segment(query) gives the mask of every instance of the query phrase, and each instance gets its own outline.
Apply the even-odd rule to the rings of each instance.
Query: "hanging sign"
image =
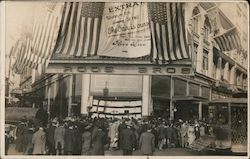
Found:
[[[105,5],[100,34],[99,46],[98,51],[98,55],[103,56],[119,57],[123,57],[132,58],[145,56],[150,54],[151,45],[150,40],[150,36],[149,21],[148,16],[147,3],[139,2],[130,2],[126,3],[105,3]]]

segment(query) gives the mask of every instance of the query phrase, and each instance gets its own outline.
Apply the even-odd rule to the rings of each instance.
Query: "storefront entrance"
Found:
[[[153,98],[153,116],[158,117],[168,118],[167,119],[170,117],[170,104],[169,106],[170,100],[165,99]]]
[[[191,101],[176,101],[175,106],[174,113],[175,111],[174,118],[177,119],[181,119],[185,121],[186,120],[192,120],[197,119],[199,118],[198,103],[194,103]]]

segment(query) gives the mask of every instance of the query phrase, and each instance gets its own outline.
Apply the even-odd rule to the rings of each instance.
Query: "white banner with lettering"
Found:
[[[132,58],[145,56],[150,54],[151,45],[150,38],[150,34],[148,14],[147,3],[139,2],[129,2],[127,3],[106,3],[105,6],[104,11],[101,28],[99,44],[98,55],[102,56],[121,57],[125,57]]]

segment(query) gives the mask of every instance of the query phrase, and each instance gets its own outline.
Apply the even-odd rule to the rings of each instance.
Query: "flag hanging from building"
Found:
[[[92,56],[97,55],[97,50],[99,39],[101,24],[102,17],[104,6],[104,2],[66,2],[64,8],[59,32],[55,49],[55,53],[58,54],[80,57]]]
[[[215,36],[214,35],[214,39],[218,45],[222,52],[223,51],[230,51],[235,49],[240,50],[241,50],[241,46],[240,37],[239,37],[237,29],[235,27],[231,29],[230,29],[219,35]]]
[[[32,24],[32,31],[24,34],[25,38],[19,40],[18,44],[14,44],[19,46],[21,40],[22,49],[13,49],[13,55],[17,56],[16,62],[13,66],[14,72],[21,74],[26,67],[31,67],[29,68],[37,69],[39,65],[47,65],[52,54],[55,44],[60,24],[59,25],[60,17],[60,8],[63,6],[59,3],[54,3],[48,2],[43,5],[38,6],[33,18],[35,19]]]
[[[16,52],[17,57],[15,62],[12,67],[12,69],[15,73],[20,74],[22,74],[24,70],[23,63],[24,65],[24,60],[27,55],[26,52],[28,52],[28,51],[30,47],[28,43],[28,41],[20,41],[20,47],[17,48],[17,54]]]
[[[185,28],[184,13],[184,3],[176,3],[154,2],[152,3],[148,3],[149,15],[152,41],[151,54],[152,59],[159,62],[166,62],[180,60],[189,58],[188,48],[186,38]]]
[[[60,25],[60,14],[62,6],[61,4],[52,3],[48,2],[46,5],[46,9],[41,11],[46,14],[44,19],[40,20],[40,19],[36,20],[33,29],[31,44],[31,53],[27,59],[27,66],[37,69],[38,65],[47,65],[52,54],[56,41]]]
[[[100,36],[100,40],[98,50],[98,55],[102,56],[118,57],[133,58],[145,56],[150,54],[150,49],[151,45],[150,40],[150,36],[149,21],[147,11],[148,13],[147,3],[141,2],[124,2],[122,3],[105,3],[105,5],[102,22]]]

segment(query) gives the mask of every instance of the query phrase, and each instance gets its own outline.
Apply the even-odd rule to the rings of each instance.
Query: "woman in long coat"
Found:
[[[42,127],[41,127],[33,134],[32,141],[33,146],[34,144],[33,150],[33,154],[36,155],[40,155],[45,154],[45,147],[46,139],[46,135]]]
[[[93,136],[92,141],[93,146],[91,147],[93,147],[92,151],[92,155],[104,155],[104,146],[106,143],[106,136],[104,131],[100,128],[98,128],[96,132],[95,136]]]

